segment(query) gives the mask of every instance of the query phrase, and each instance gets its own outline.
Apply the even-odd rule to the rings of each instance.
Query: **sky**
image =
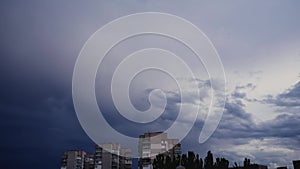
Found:
[[[178,0],[134,0],[130,1],[108,0],[83,2],[78,0],[72,1],[16,1],[1,1],[0,10],[0,66],[0,129],[3,136],[0,140],[0,167],[5,168],[58,168],[63,151],[73,149],[83,149],[88,152],[92,152],[95,144],[82,127],[75,112],[72,96],[72,79],[76,61],[86,41],[99,29],[106,24],[120,17],[140,12],[160,12],[172,14],[188,20],[204,32],[213,44],[219,55],[226,77],[226,88],[224,113],[216,131],[205,143],[198,143],[198,137],[203,125],[211,97],[211,82],[203,64],[195,62],[195,56],[178,42],[172,39],[155,35],[146,35],[130,38],[112,48],[99,67],[95,82],[97,101],[104,117],[113,128],[126,135],[136,137],[144,132],[165,130],[169,128],[176,119],[181,102],[176,84],[168,75],[158,71],[145,71],[137,75],[131,83],[129,90],[129,98],[135,108],[140,111],[145,111],[151,106],[148,97],[153,90],[158,88],[165,93],[167,100],[166,108],[162,115],[152,123],[146,124],[131,123],[119,114],[110,95],[110,84],[114,70],[123,59],[132,52],[145,48],[160,48],[171,51],[182,58],[194,72],[198,74],[196,81],[183,77],[179,77],[183,87],[183,93],[188,96],[184,103],[186,118],[179,122],[183,126],[196,120],[188,115],[200,104],[201,110],[192,129],[182,141],[183,153],[191,150],[203,157],[209,149],[217,157],[225,157],[232,163],[242,164],[244,157],[250,158],[252,162],[268,165],[271,169],[282,165],[292,169],[292,160],[300,160],[300,20],[300,1],[269,1],[191,1],[185,2]],[[152,99],[154,105],[161,103],[161,93],[154,93]],[[200,98],[194,94],[200,90]],[[117,87],[122,87],[123,83],[119,83]],[[197,89],[191,88],[196,83]],[[170,65],[176,62],[169,60]]]

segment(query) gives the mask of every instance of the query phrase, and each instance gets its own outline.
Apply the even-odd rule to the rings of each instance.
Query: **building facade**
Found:
[[[300,169],[300,160],[296,160],[298,161],[293,161],[293,163],[294,169]]]
[[[277,167],[277,169],[289,169],[285,166],[283,167]]]
[[[120,167],[120,158],[119,160],[120,153],[120,145],[116,143],[109,143],[105,144],[102,144],[96,145],[95,156],[95,169],[119,169]]]
[[[67,151],[63,153],[61,163],[61,169],[131,169],[132,167],[131,149],[127,148],[122,148],[121,149],[120,144],[114,143],[110,143],[106,144],[102,144],[96,145],[95,150],[93,154],[88,154],[83,151],[76,150],[72,151]]]
[[[178,139],[169,139],[167,135],[167,133],[161,132],[154,132],[150,133],[143,133],[145,134],[139,136],[139,144],[138,148],[139,154],[139,168],[142,169],[153,169],[152,164],[155,157],[157,155],[162,153],[168,155],[172,158],[177,156],[181,154],[181,147]]]
[[[86,154],[85,158],[84,159],[84,169],[94,169],[95,167],[95,165],[94,154]]]
[[[132,153],[131,149],[127,148],[121,148],[120,151],[120,169],[131,169],[132,167],[132,160],[131,155],[132,157]]]
[[[84,151],[78,150],[70,150],[72,151],[67,151],[63,153],[61,163],[61,169],[83,169],[84,167],[84,160],[86,153]]]

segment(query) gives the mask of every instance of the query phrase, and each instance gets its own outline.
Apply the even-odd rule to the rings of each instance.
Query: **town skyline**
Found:
[[[242,161],[246,158],[259,164],[265,164],[271,169],[283,166],[293,169],[292,160],[300,159],[300,24],[300,0],[278,0],[266,1],[254,0],[238,1],[164,0],[106,0],[96,1],[64,0],[38,1],[2,0],[0,4],[0,80],[0,128],[2,135],[0,142],[0,168],[21,169],[50,169],[59,168],[62,151],[70,149],[82,149],[93,153],[95,143],[113,141],[120,143],[125,147],[132,147],[132,152],[137,158],[139,135],[143,133],[161,131],[167,132],[170,138],[177,138],[182,146],[182,152],[186,153],[190,150],[199,151],[199,156],[204,157],[209,150],[217,157],[225,157],[229,162]]]
[[[118,143],[111,142],[95,144],[95,148],[93,152],[84,152],[86,151],[81,149],[73,150],[68,150],[64,151],[61,161],[61,169],[71,169],[75,168],[88,169],[111,169],[109,168],[119,169],[171,169],[182,166],[194,169],[268,169],[269,166],[265,164],[257,164],[250,159],[245,157],[242,165],[240,161],[228,161],[226,158],[219,155],[215,158],[210,150],[208,150],[206,156],[201,157],[197,151],[192,150],[182,153],[182,148],[178,139],[168,138],[168,134],[163,132],[148,132],[139,136],[139,146],[138,144],[139,157],[133,157],[131,148],[123,147]],[[290,159],[293,164],[293,169],[299,169],[300,165],[300,159]],[[292,169],[287,163],[286,165],[279,166],[275,169]],[[76,160],[76,156],[80,157],[80,161]],[[210,162],[206,162],[209,158]],[[158,148],[157,144],[161,145]],[[116,157],[118,162],[115,161]]]

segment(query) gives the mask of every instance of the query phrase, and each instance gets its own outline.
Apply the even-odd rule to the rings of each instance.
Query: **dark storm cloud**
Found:
[[[293,85],[288,89],[287,89],[283,92],[275,96],[269,95],[262,102],[266,104],[272,104],[277,106],[277,112],[283,112],[274,119],[263,123],[260,127],[266,130],[269,136],[278,137],[284,137],[297,139],[298,138],[300,134],[299,130],[300,126],[300,117],[299,113],[300,109],[300,82],[298,82],[294,85]],[[299,147],[300,146],[299,141],[295,147]]]
[[[209,95],[209,93],[211,89],[211,84],[210,80],[192,79],[187,79],[181,78],[180,80],[184,81],[188,84],[187,85],[190,83],[197,83],[198,89],[189,89],[188,86],[185,88],[181,89],[182,91],[180,92],[188,92],[188,97],[185,101],[187,102],[185,103],[195,104],[200,99],[201,102],[203,102],[205,98],[211,97]],[[181,95],[179,90],[177,91],[165,91],[166,94],[171,103],[175,104],[182,103],[181,98],[180,100]],[[200,91],[199,92],[200,98],[197,98],[196,90]],[[220,87],[216,86],[221,84],[215,83],[215,87],[218,88]],[[189,91],[185,91],[186,89],[191,90]]]
[[[300,142],[299,140],[300,134],[299,130],[300,126],[300,118],[299,113],[286,114],[282,113],[271,120],[260,122],[255,122],[251,114],[247,113],[244,105],[237,102],[235,102],[241,98],[231,98],[227,100],[224,114],[219,126],[212,139],[221,139],[221,142],[215,140],[216,151],[223,155],[229,152],[229,159],[236,160],[245,157],[249,157],[257,162],[278,165],[289,165],[291,157],[299,153]],[[291,96],[295,99],[295,95],[290,93],[291,91],[296,93],[298,85],[294,85],[283,94],[279,94],[273,98],[277,98]],[[237,146],[241,147],[234,150],[227,149],[229,146],[233,148]],[[290,154],[289,156],[282,158],[282,155],[277,154]],[[291,111],[287,105],[285,111]],[[273,148],[269,147],[272,144]],[[214,147],[210,148],[214,150]],[[247,151],[242,151],[244,149]]]
[[[241,99],[246,97],[246,93],[245,92],[241,92],[235,91],[236,92],[232,93],[232,96],[236,98],[240,98]]]
[[[252,115],[244,110],[244,105],[238,102],[226,102],[225,107],[224,118],[221,120],[223,120],[223,124],[226,125],[226,124],[236,129],[245,130],[251,129],[253,122]]]
[[[1,37],[0,62],[0,76],[1,80],[0,87],[0,130],[3,135],[0,141],[1,159],[0,164],[1,168],[41,168],[59,168],[60,164],[60,157],[63,151],[67,149],[81,149],[85,147],[90,150],[89,145],[93,145],[79,125],[76,115],[73,109],[71,94],[71,83],[73,66],[77,55],[81,47],[88,36],[93,30],[86,27],[80,27],[85,21],[81,21],[74,15],[70,15],[69,12],[76,13],[81,10],[71,7],[66,2],[52,1],[51,3],[34,1],[34,3],[27,2],[7,1],[1,3],[0,8],[1,26],[0,33]],[[47,166],[40,156],[50,161]]]
[[[250,83],[249,83],[245,85],[240,85],[235,87],[235,89],[232,93],[231,96],[236,99],[244,99],[248,101],[255,101],[255,99],[249,99],[247,96],[247,92],[252,91],[257,87],[254,84]]]
[[[226,138],[228,137],[233,138],[231,137],[238,138],[245,138],[253,137],[254,134],[251,132],[257,132],[257,127],[255,123],[251,114],[245,111],[245,105],[240,97],[236,97],[236,95],[232,93],[230,99],[228,98],[226,101],[224,109],[225,109],[223,116],[220,123],[219,128],[217,131],[216,137]],[[203,101],[211,98],[208,94],[210,90],[210,84],[209,80],[197,80],[199,84],[200,98],[195,97],[196,95],[191,94],[189,98],[185,103],[181,103],[179,92],[169,91],[165,92],[168,99],[168,103],[165,114],[165,118],[171,121],[175,120],[174,116],[178,111],[179,106],[182,104],[190,104],[191,106],[195,105],[200,102],[200,106],[201,108],[199,113],[207,114],[209,106],[210,101]],[[205,119],[198,119],[197,121],[196,128],[200,129],[203,125]],[[247,84],[246,86],[237,86],[238,90],[245,89],[252,89],[254,85]],[[192,81],[187,80],[188,83]],[[195,90],[191,91],[195,93]],[[187,91],[182,90],[186,93]],[[151,91],[150,89],[146,91]],[[189,120],[192,121],[192,119]]]
[[[60,156],[66,149],[82,149],[89,150],[93,149],[93,143],[85,134],[77,120],[72,104],[71,91],[72,70],[79,52],[84,43],[90,35],[106,23],[120,16],[136,12],[151,11],[162,11],[180,15],[203,27],[206,32],[210,35],[224,56],[225,66],[234,68],[238,65],[242,67],[247,63],[258,58],[248,57],[247,52],[256,51],[257,46],[265,48],[265,44],[272,45],[273,42],[281,42],[291,37],[298,37],[299,23],[295,13],[296,5],[291,3],[270,5],[256,5],[245,3],[237,3],[209,4],[201,2],[197,3],[186,3],[172,1],[173,5],[169,2],[151,1],[134,1],[129,4],[124,1],[104,1],[83,3],[79,1],[12,1],[2,1],[0,7],[1,34],[0,47],[0,95],[0,130],[3,135],[0,141],[1,156],[0,161],[1,168],[49,168],[59,168]],[[245,144],[252,138],[276,137],[286,139],[275,144],[299,148],[299,132],[294,129],[299,129],[299,118],[296,114],[279,116],[275,119],[276,123],[270,121],[257,126],[253,121],[251,115],[244,110],[243,100],[246,96],[246,92],[238,91],[230,96],[237,98],[226,103],[226,109],[220,127],[214,135],[217,139],[211,138],[212,142],[204,144],[208,147],[210,143],[217,149],[221,147],[220,140],[226,145],[226,140],[231,138],[230,143],[237,145]],[[163,129],[170,125],[175,118],[180,100],[178,94],[170,91],[165,115],[154,124],[137,130],[141,133],[147,130],[153,131]],[[291,111],[291,107],[299,107],[299,84],[281,95],[267,99],[269,103],[284,107]],[[197,147],[196,140],[203,123],[200,119],[186,141],[186,146],[192,145],[191,150]],[[126,132],[137,131],[134,125],[127,125],[118,121],[118,116],[110,115],[109,120],[118,128],[122,128]],[[202,102],[208,95],[208,90],[201,90]],[[108,112],[115,111],[109,104],[103,109]],[[189,101],[192,105],[196,100],[192,93]],[[226,32],[226,38],[219,36],[220,30]],[[211,86],[209,81],[203,81],[207,89]],[[233,55],[229,51],[242,48]],[[244,43],[252,48],[243,48]],[[243,90],[247,87],[237,87],[238,90]],[[142,105],[141,109],[147,108],[147,104]],[[234,57],[238,55],[242,56],[246,53],[245,57]],[[220,44],[227,44],[230,46],[224,46]],[[253,10],[257,12],[253,16]],[[142,100],[144,104],[148,100]],[[252,25],[250,30],[248,24]]]
[[[61,153],[66,149],[82,148],[77,145],[91,145],[91,141],[86,136],[79,125],[72,107],[71,99],[63,99],[51,98],[44,102],[44,104],[33,108],[27,106],[25,107],[15,104],[6,105],[0,104],[1,117],[0,124],[1,132],[3,135],[0,146],[2,153],[7,155],[2,157],[1,165],[4,167],[9,164],[8,168],[38,168],[45,163],[41,160],[35,160],[39,157],[43,156],[49,159],[53,159],[52,163],[43,168],[55,168],[59,167],[59,164]],[[22,163],[14,163],[14,158],[23,159]],[[86,147],[88,151],[91,148]]]
[[[245,110],[245,105],[240,101],[244,100],[231,94],[231,97],[227,99],[223,116],[218,128],[210,140],[211,145],[203,145],[203,149],[215,151],[217,155],[224,156],[232,162],[237,161],[242,161],[245,156],[258,163],[267,164],[271,167],[275,167],[279,165],[291,165],[291,158],[297,158],[297,154],[299,153],[300,141],[299,142],[300,134],[299,130],[300,126],[300,118],[299,113],[293,113],[295,109],[291,109],[287,103],[284,107],[287,112],[292,112],[292,114],[284,114],[281,110],[281,114],[277,116],[272,120],[260,122],[255,122],[253,116]],[[289,92],[293,92],[297,93],[298,83],[289,89],[283,94],[279,94],[273,98],[291,97],[296,100],[298,96]]]
[[[242,161],[244,157],[247,157],[258,163],[271,164],[275,162],[279,164],[276,165],[284,164],[287,165],[290,161],[290,157],[282,158],[281,153],[288,153],[282,151],[299,151],[300,142],[299,141],[300,134],[298,129],[300,124],[300,116],[296,114],[281,114],[269,121],[259,122],[255,122],[253,116],[245,110],[245,105],[240,97],[235,97],[231,94],[228,95],[230,96],[226,101],[224,113],[218,128],[209,141],[210,144],[197,145],[194,141],[198,139],[199,132],[203,124],[203,120],[199,120],[189,136],[183,142],[189,147],[198,147],[201,149],[200,154],[205,155],[205,150],[211,150],[215,151],[217,155],[225,156],[232,161]],[[268,146],[273,145],[274,149]]]
[[[300,106],[300,81],[294,85],[290,88],[286,90],[286,91],[276,96],[268,95],[266,99],[265,99],[262,101],[269,104],[273,104],[280,107],[292,108],[290,109],[296,108]]]
[[[225,107],[225,111],[222,118],[219,129],[222,130],[222,135],[230,137],[244,138],[245,137],[251,138],[252,137],[257,138],[274,137],[283,138],[287,137],[294,138],[299,136],[300,121],[299,114],[284,114],[282,113],[273,119],[272,120],[258,123],[255,123],[252,114],[245,112],[245,103],[244,105],[241,98],[239,95],[231,94],[231,98],[226,101]],[[298,106],[296,104],[299,100],[299,81],[297,84],[286,90],[286,92],[279,94],[275,97],[271,96],[264,102],[275,104],[278,106],[284,106],[286,111],[291,110],[294,112],[293,106]],[[224,130],[232,131],[227,134],[224,134]],[[245,88],[243,87],[237,86],[236,88]],[[246,85],[251,88],[252,85]],[[236,94],[236,91],[232,92]]]
[[[247,83],[249,84],[236,86],[235,90],[236,88],[236,90],[243,89],[248,89],[253,90],[257,87],[253,84],[251,83]]]
[[[300,129],[300,115],[294,115],[283,114],[279,115],[274,119],[270,121],[268,121],[262,124],[260,127],[266,131],[266,135],[273,137],[284,137],[295,138],[299,136],[300,134],[299,127]]]
[[[270,121],[263,122],[258,124],[250,120],[253,118],[247,116],[250,114],[245,114],[242,116],[246,116],[246,120],[238,116],[228,116],[225,111],[222,120],[220,124],[219,128],[216,133],[216,137],[219,137],[223,139],[234,138],[238,139],[239,138],[244,138],[253,139],[251,138],[259,139],[272,137],[279,138],[289,138],[296,139],[300,134],[299,129],[300,125],[300,119],[298,115],[285,115],[287,114],[280,115]],[[296,147],[300,146],[299,144],[295,145],[296,146]],[[235,113],[240,115],[241,113]],[[286,144],[281,144],[284,145]]]

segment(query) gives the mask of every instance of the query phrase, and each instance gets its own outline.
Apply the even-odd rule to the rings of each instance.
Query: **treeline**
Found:
[[[183,155],[175,157],[171,157],[168,155],[164,154],[160,154],[156,156],[152,164],[153,165],[153,169],[175,169],[179,166],[183,166],[187,169],[228,169],[229,167],[229,162],[227,159],[223,158],[216,158],[214,162],[213,154],[209,151],[207,152],[207,156],[202,161],[202,157],[201,159],[197,153],[195,156],[194,152],[190,151],[189,151],[187,155],[185,154],[181,154]],[[254,169],[258,168],[258,164],[252,164],[250,163],[250,159],[245,158],[244,165],[245,166],[238,166],[236,162],[232,168],[239,169]]]

